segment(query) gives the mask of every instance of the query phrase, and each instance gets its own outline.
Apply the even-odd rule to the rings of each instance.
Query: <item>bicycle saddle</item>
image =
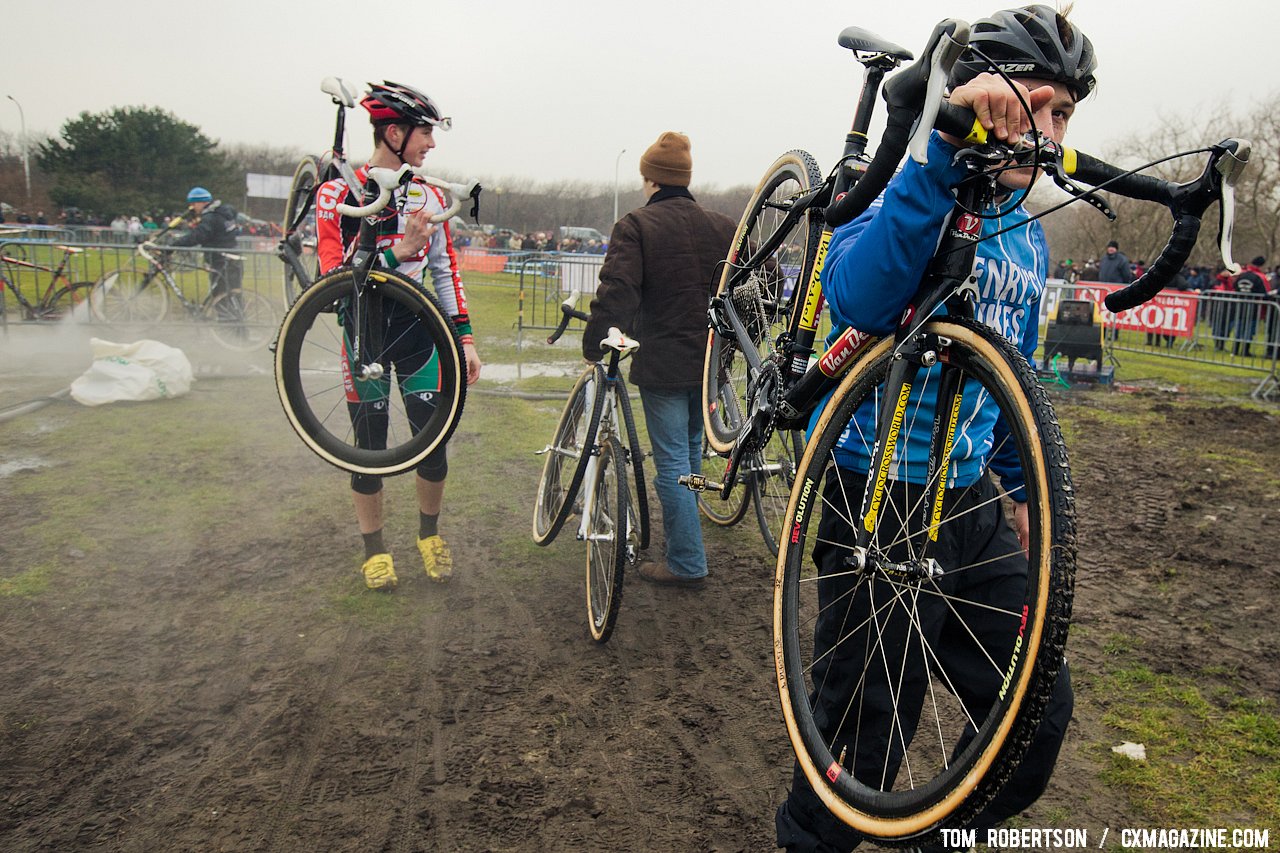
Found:
[[[616,350],[625,357],[628,354],[639,347],[639,342],[625,334],[615,327],[610,327],[608,336],[602,339],[600,343],[601,347]]]
[[[321,91],[331,96],[335,103],[340,103],[349,108],[354,107],[356,100],[356,90],[339,77],[327,77],[322,80]]]
[[[912,52],[884,39],[870,31],[857,27],[848,27],[841,32],[838,38],[839,45],[855,52],[865,52],[877,54],[885,54],[899,62],[913,60],[914,56]]]

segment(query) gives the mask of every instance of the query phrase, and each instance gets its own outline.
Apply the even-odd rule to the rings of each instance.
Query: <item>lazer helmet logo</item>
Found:
[[[1034,63],[998,63],[997,66],[1003,72],[1010,74],[1034,71],[1036,67]]]

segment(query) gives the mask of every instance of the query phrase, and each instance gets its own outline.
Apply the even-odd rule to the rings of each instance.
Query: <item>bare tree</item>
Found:
[[[1202,149],[1229,136],[1249,139],[1253,144],[1251,161],[1236,192],[1235,256],[1243,260],[1264,254],[1274,263],[1280,243],[1280,92],[1260,101],[1245,115],[1221,114],[1168,117],[1100,153],[1107,161],[1133,168],[1156,162],[1142,173],[1182,182],[1196,177],[1204,163],[1203,154],[1167,161],[1163,160],[1172,153]],[[1078,265],[1084,259],[1098,257],[1109,240],[1116,239],[1131,259],[1152,262],[1167,240],[1172,224],[1167,211],[1155,205],[1106,194],[1107,202],[1118,215],[1113,223],[1082,202],[1044,219],[1054,259],[1072,258]],[[1219,264],[1217,214],[1213,208],[1207,213],[1190,263],[1214,268]],[[1061,199],[1061,194],[1036,190],[1035,205],[1039,210]]]

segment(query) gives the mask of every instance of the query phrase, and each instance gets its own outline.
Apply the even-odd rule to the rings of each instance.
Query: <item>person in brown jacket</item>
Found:
[[[703,436],[701,405],[702,369],[707,330],[707,309],[718,263],[726,257],[737,226],[732,219],[699,206],[688,189],[693,169],[689,137],[666,131],[641,155],[640,168],[647,204],[619,219],[613,229],[583,339],[583,355],[594,362],[604,357],[599,343],[613,325],[640,341],[631,366],[630,379],[640,392],[657,475],[654,482],[662,509],[666,553],[664,562],[643,561],[638,569],[643,578],[656,583],[693,586],[701,584],[708,571],[694,492],[678,484],[679,476],[700,470]]]

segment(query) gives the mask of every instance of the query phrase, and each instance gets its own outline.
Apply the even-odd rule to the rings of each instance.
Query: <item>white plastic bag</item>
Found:
[[[146,339],[126,344],[92,338],[90,344],[94,361],[85,373],[72,382],[69,394],[80,404],[92,406],[119,401],[139,401],[181,396],[189,391],[194,378],[191,364],[183,352],[158,341]]]

